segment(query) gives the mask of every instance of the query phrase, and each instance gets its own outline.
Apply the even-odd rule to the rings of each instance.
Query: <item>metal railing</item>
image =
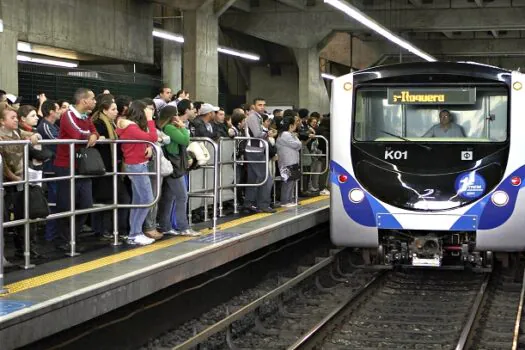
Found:
[[[308,180],[304,183],[306,179],[304,175],[321,175],[325,173],[329,170],[329,142],[324,136],[320,135],[314,135],[314,137],[308,140],[319,139],[324,141],[326,145],[326,153],[318,154],[303,153],[303,149],[301,149],[300,154],[300,165],[301,173],[300,184],[300,188],[304,191],[306,185],[306,190],[308,190]],[[325,166],[323,170],[318,172],[309,171],[303,172],[303,157],[324,157],[325,161]],[[312,165],[314,160],[312,158]]]
[[[208,142],[213,148],[213,165],[209,165],[207,164],[200,167],[204,170],[204,188],[196,191],[191,191],[191,177],[188,175],[188,186],[190,190],[188,192],[188,206],[190,209],[188,213],[190,226],[191,224],[191,213],[190,198],[204,198],[204,212],[205,216],[204,221],[208,221],[207,204],[207,198],[213,198],[213,232],[216,232],[217,222],[217,204],[219,181],[218,181],[220,169],[219,168],[219,158],[220,156],[218,144],[208,137],[192,137],[189,142]],[[213,169],[213,189],[207,189],[207,178],[206,169]],[[212,191],[212,194],[207,193]]]
[[[268,164],[269,160],[269,146],[267,141],[258,138],[252,137],[246,137],[234,137],[235,145],[234,143],[233,163],[234,183],[230,186],[224,187],[227,188],[233,187],[234,191],[234,213],[236,214],[240,211],[238,211],[237,188],[240,187],[258,187],[264,185],[268,180],[270,176],[269,172],[269,168],[270,167],[266,166],[265,171],[265,176],[263,181],[259,183],[251,184],[237,184],[237,165],[240,164],[262,164],[260,163]],[[237,159],[237,151],[238,142],[243,140],[257,140],[263,143],[265,155],[265,160],[261,161],[253,161],[241,160]]]
[[[160,197],[160,153],[160,147],[149,141],[129,140],[99,140],[96,144],[111,144],[114,172],[107,172],[101,176],[87,176],[75,174],[75,163],[76,153],[75,146],[87,144],[87,140],[40,140],[39,145],[56,145],[65,144],[69,145],[69,166],[70,174],[66,176],[52,177],[30,180],[28,174],[29,170],[29,141],[3,141],[0,145],[22,145],[24,149],[24,180],[1,183],[2,192],[8,186],[24,185],[24,218],[3,223],[0,227],[0,236],[3,236],[5,228],[24,225],[24,264],[21,268],[28,269],[35,267],[30,261],[30,225],[39,222],[70,217],[70,251],[65,255],[72,256],[80,255],[76,250],[76,216],[91,213],[109,210],[113,210],[113,222],[114,236],[113,245],[119,245],[118,236],[118,222],[117,217],[118,209],[125,209],[148,208],[157,203]],[[51,214],[45,218],[29,219],[29,184],[70,180],[70,211]],[[113,176],[113,204],[105,205],[83,209],[75,209],[75,180],[104,176]],[[152,203],[145,204],[118,204],[117,177],[122,175],[157,176],[157,192]],[[114,171],[118,169],[117,152],[117,144],[125,144],[127,143],[145,143],[150,145],[155,152],[156,157],[155,172],[135,173]],[[0,261],[4,258],[3,248],[0,252]],[[4,207],[4,197],[0,201]]]

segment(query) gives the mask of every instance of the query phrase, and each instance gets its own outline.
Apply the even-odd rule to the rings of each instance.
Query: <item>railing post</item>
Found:
[[[111,146],[112,157],[113,169],[114,174],[113,175],[113,202],[114,206],[113,213],[113,239],[112,246],[118,246],[122,244],[118,238],[119,233],[118,222],[118,172],[117,143],[112,141]]]
[[[75,168],[76,160],[75,143],[69,143],[70,159],[70,210],[72,214],[70,217],[70,252],[65,254],[72,257],[80,254],[76,252],[76,217],[75,210],[76,204],[75,187]]]
[[[218,154],[216,151],[216,157],[219,157],[218,165],[219,169],[218,175],[219,177],[219,189],[218,193],[219,211],[219,216],[222,217],[224,216],[223,212],[222,189],[222,169],[223,171],[222,156],[223,142],[224,138],[219,138]]]
[[[238,208],[238,202],[237,175],[237,141],[238,141],[236,137],[234,139],[233,161],[233,182],[234,188],[233,186],[234,206],[234,214],[238,214],[239,213]]]
[[[3,176],[3,172],[4,161],[2,156],[0,154],[0,168],[2,171],[0,171],[0,294],[5,294],[9,292],[4,286],[4,261],[5,257],[4,253],[5,249],[4,244],[4,230],[3,226],[4,220],[4,209],[5,205],[4,200],[4,193],[5,195],[3,180],[4,180]]]
[[[204,200],[204,220],[205,222],[209,221],[208,208],[208,200],[207,198],[203,198]],[[207,169],[205,166],[203,169],[202,167],[203,173],[203,185],[204,185],[203,189],[206,191],[208,190],[207,185],[208,178],[207,173]],[[216,154],[213,155],[216,157]]]
[[[213,146],[215,155],[214,160],[214,178],[213,201],[213,233],[215,234],[216,233],[217,221],[217,202],[219,190],[219,174],[220,172],[218,164],[219,164],[219,156],[220,156],[219,152],[220,148],[218,147],[217,143],[213,142],[211,142],[212,146]]]
[[[24,192],[23,191],[24,199],[24,259],[24,263],[23,268],[27,270],[35,267],[35,265],[30,263],[30,243],[30,234],[29,211],[29,165],[29,143],[24,143],[24,163],[23,167],[24,169],[24,186],[23,184]]]

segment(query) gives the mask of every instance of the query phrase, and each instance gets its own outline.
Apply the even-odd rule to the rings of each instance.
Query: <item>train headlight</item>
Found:
[[[491,199],[494,204],[495,205],[500,207],[504,206],[508,203],[509,199],[509,197],[507,193],[503,191],[497,191],[493,193]]]
[[[357,188],[353,188],[349,193],[349,197],[350,201],[354,203],[358,203],[362,202],[365,196],[364,192],[361,189]]]

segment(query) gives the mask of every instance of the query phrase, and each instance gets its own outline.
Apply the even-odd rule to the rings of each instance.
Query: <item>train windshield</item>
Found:
[[[358,141],[383,141],[448,142],[503,142],[507,140],[508,110],[508,93],[506,88],[501,86],[457,87],[388,87],[363,87],[357,90],[355,104],[354,133],[354,139]]]

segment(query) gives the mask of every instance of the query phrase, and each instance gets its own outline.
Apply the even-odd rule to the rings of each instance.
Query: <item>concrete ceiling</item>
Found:
[[[525,0],[347,0],[387,28],[434,55],[452,57],[523,57],[525,63]],[[330,46],[335,39],[334,33],[344,33],[347,38],[352,37],[368,47],[384,51],[377,53],[387,55],[398,53],[400,49],[388,43],[354,20],[320,0],[238,0],[221,16],[220,25],[265,40],[290,47],[305,48],[317,45],[323,48]],[[336,62],[347,61],[350,51],[349,44],[346,53],[343,46],[329,49],[331,57],[325,57]],[[341,42],[341,35],[337,41]]]

